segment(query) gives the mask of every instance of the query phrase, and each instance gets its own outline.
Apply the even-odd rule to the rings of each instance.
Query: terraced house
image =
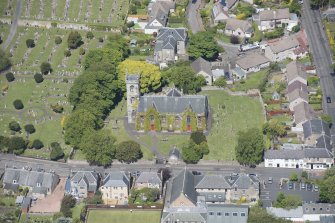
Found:
[[[162,131],[179,132],[203,131],[207,129],[208,106],[208,100],[206,96],[198,95],[185,95],[180,91],[174,87],[164,90],[159,94],[149,94],[141,96],[139,91],[140,87],[139,81],[140,77],[139,75],[126,75],[127,99],[128,123],[134,123],[137,131]]]

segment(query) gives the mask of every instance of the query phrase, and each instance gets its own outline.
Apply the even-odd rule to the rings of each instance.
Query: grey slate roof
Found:
[[[313,119],[306,121],[303,125],[304,138],[306,139],[311,136],[314,135],[328,135],[326,136],[330,137],[330,129],[328,124],[322,120],[317,118],[316,118],[314,119]]]
[[[243,32],[247,33],[249,33],[253,32],[253,29],[251,23],[245,20],[239,20],[234,18],[230,18],[226,20],[226,25],[225,29],[228,30],[234,30],[234,31],[238,29],[239,27]]]
[[[224,202],[225,200],[225,192],[199,192],[198,195],[204,197],[206,203],[207,202]]]
[[[157,172],[141,172],[140,176],[136,179],[136,183],[146,183],[157,184],[161,184],[162,181],[161,180]]]
[[[170,150],[169,153],[169,157],[174,156],[178,158],[179,160],[180,156],[180,151],[176,148],[174,148]]]
[[[313,204],[303,204],[303,213],[306,214],[316,214],[335,215],[335,204],[321,203],[317,203]]]
[[[266,209],[268,213],[275,216],[279,218],[302,218],[303,216],[303,208],[300,206],[299,206],[295,209],[286,209],[282,208],[268,207]]]
[[[177,46],[177,42],[182,41],[184,41],[185,43],[187,36],[186,29],[184,28],[173,28],[165,27],[159,29],[158,34],[156,38],[155,52],[160,51],[163,49],[169,49],[176,50]]]
[[[297,89],[301,89],[306,92],[308,92],[307,85],[297,80],[288,85],[287,89],[289,90],[287,91],[288,93],[289,94],[295,90]]]
[[[294,112],[294,120],[296,124],[299,124],[304,122],[312,118],[313,118],[314,112],[310,105],[305,102],[301,102],[293,108]]]
[[[182,193],[194,203],[197,201],[197,195],[195,189],[194,178],[193,174],[189,171],[187,170],[183,170],[173,179],[172,184],[171,192],[170,203],[173,203]]]
[[[258,53],[251,53],[253,54],[248,54],[248,55],[242,58],[237,60],[236,63],[237,65],[245,70],[270,62],[270,60],[264,56]]]
[[[285,19],[289,19],[290,17],[289,9],[287,8],[283,8],[285,9],[270,10],[266,10],[262,11],[259,13],[259,17],[260,21],[276,20]]]
[[[103,178],[103,182],[102,186],[107,187],[128,187],[129,185],[129,179],[125,173],[126,172],[120,171],[112,171],[114,172],[110,172],[106,173],[104,180]]]
[[[210,62],[208,61],[207,61],[201,57],[200,57],[197,59],[193,62],[192,62],[191,66],[193,70],[197,73],[201,72],[201,71],[209,75],[212,75],[211,66]]]
[[[186,109],[191,108],[195,113],[200,114],[207,114],[208,101],[206,96],[198,95],[185,95],[177,96],[157,95],[145,95],[140,98],[138,109],[138,112],[146,112],[150,107],[154,106],[159,113],[179,114],[183,113]]]
[[[71,180],[73,182],[78,182],[78,184],[82,184],[83,186],[87,186],[89,192],[95,192],[97,188],[98,182],[98,178],[99,178],[97,173],[93,171],[77,171],[79,172],[74,172],[72,177]]]
[[[220,204],[208,204],[208,213],[212,212],[214,214],[212,215],[207,214],[207,223],[247,223],[248,215],[248,206],[246,205],[240,205]],[[225,213],[229,213],[229,216],[225,216]],[[237,216],[233,216],[233,213],[237,213]],[[246,216],[241,216],[242,213],[246,214],[244,215]],[[221,215],[217,215],[220,211]]]
[[[149,21],[146,27],[144,28],[156,28],[149,25],[152,23],[155,20],[159,21],[163,26],[166,26],[167,21],[170,9],[174,9],[175,7],[175,2],[169,1],[156,1],[152,6],[151,10],[149,14]]]
[[[201,181],[197,184],[195,188],[198,189],[223,189],[230,188],[230,185],[229,185],[223,175],[206,175],[208,174],[204,175]]]
[[[259,179],[256,177],[251,176],[241,173],[243,174],[239,174],[232,186],[239,189],[247,189],[251,187],[256,188],[254,189],[259,189]]]
[[[299,47],[299,43],[297,39],[294,37],[289,37],[273,42],[268,42],[268,45],[273,53],[278,53],[291,49]]]
[[[304,151],[305,158],[332,158],[332,153],[331,155],[330,151],[325,148],[305,148]]]
[[[296,60],[293,61],[286,65],[287,77],[287,81],[289,82],[298,77],[300,77],[305,80],[307,80],[307,75],[305,71],[302,63]]]
[[[273,149],[269,150],[266,150],[264,156],[265,159],[303,159],[304,157],[304,152],[303,150],[287,149],[271,150]]]
[[[293,90],[294,91],[288,92],[287,96],[289,100],[290,103],[300,98],[307,102],[308,102],[309,97],[308,93],[307,88],[302,87],[299,89],[295,89]]]
[[[199,210],[197,209],[185,211],[179,211],[164,212],[162,215],[162,221],[160,222],[167,222],[165,221],[172,222],[206,222],[206,217],[207,213],[205,211],[199,212]]]

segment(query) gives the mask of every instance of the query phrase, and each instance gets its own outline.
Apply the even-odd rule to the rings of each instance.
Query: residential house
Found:
[[[290,88],[290,90],[293,89],[292,91],[288,91],[287,96],[289,103],[289,107],[291,111],[293,111],[295,106],[296,106],[301,103],[304,102],[308,104],[308,100],[309,98],[308,94],[307,87],[302,87],[301,85],[301,88]],[[294,85],[296,85],[295,83]],[[299,85],[298,83],[297,85]]]
[[[286,28],[287,30],[291,32],[293,28],[294,27],[298,25],[299,25],[299,19],[297,15],[298,14],[292,13],[290,13],[290,20],[289,20],[287,25]]]
[[[314,112],[310,105],[306,102],[302,102],[293,107],[294,117],[294,121],[295,125],[293,129],[292,127],[292,130],[298,132],[302,132],[302,124],[312,118],[313,118],[314,114]]]
[[[232,69],[232,76],[233,76],[235,80],[239,80],[246,79],[247,77],[247,73],[239,67],[236,67]]]
[[[265,55],[270,61],[274,62],[278,62],[288,58],[295,60],[297,57],[295,50],[299,48],[300,46],[299,41],[294,37],[286,37],[288,38],[283,38],[279,40],[269,41],[268,40],[268,45],[265,49]]]
[[[229,18],[228,13],[228,12],[224,10],[223,6],[220,2],[215,2],[211,11],[211,16],[212,20],[215,25],[219,23],[223,23],[224,22]]]
[[[154,61],[157,63],[164,63],[166,64],[178,60],[178,57],[186,55],[186,51],[187,33],[185,28],[160,28],[156,39],[156,43],[154,51]]]
[[[2,183],[3,183],[3,187],[6,194],[7,193],[15,192],[21,187],[25,187],[29,188],[31,195],[36,198],[43,198],[52,193],[56,187],[59,181],[59,177],[57,174],[50,172],[46,172],[42,170],[31,170],[23,168],[21,169],[6,167]]]
[[[137,179],[136,178],[135,183],[134,187],[137,189],[148,188],[155,188],[161,190],[162,185],[162,181],[160,175],[156,172],[141,172],[141,173]]]
[[[147,25],[145,27],[145,34],[152,34],[156,32],[157,33],[160,28],[166,27],[168,19],[169,14],[174,11],[175,7],[175,2],[171,1],[157,1],[153,3],[151,7],[147,7],[149,8],[149,16]]]
[[[288,7],[283,9],[269,10],[260,11],[258,15],[254,15],[253,19],[258,25],[259,30],[263,31],[268,30],[274,29],[277,27],[281,27],[284,25],[288,25],[290,19],[290,15]]]
[[[318,118],[314,118],[307,121],[303,124],[303,131],[304,141],[306,145],[310,146],[327,147],[330,151],[331,149],[331,136],[329,124]],[[322,136],[325,136],[326,142],[322,139],[321,141],[322,145],[318,142]]]
[[[128,197],[130,186],[130,182],[129,178],[125,172],[121,171],[117,171],[113,172],[110,172],[106,173],[101,185],[100,190],[102,194],[102,198],[104,202],[104,204],[110,205],[114,205],[119,204],[124,205],[128,203]]]
[[[71,177],[67,179],[66,193],[71,195],[77,198],[85,198],[93,196],[96,192],[98,188],[99,176],[95,171],[87,170],[81,170],[77,171],[71,171]]]
[[[175,177],[170,181],[168,181],[167,185],[164,208],[162,214],[161,223],[190,222],[197,223],[214,223],[218,222],[223,223],[229,223],[233,222],[242,223],[246,223],[248,214],[248,206],[227,204],[217,201],[222,201],[222,198],[212,196],[211,199],[214,203],[208,203],[208,197],[198,193],[195,188],[196,184],[201,180],[203,176],[194,176],[189,170],[183,170]],[[219,183],[217,183],[212,180],[209,184],[216,188],[220,187]],[[223,182],[221,177],[220,182],[225,183]],[[220,191],[221,194],[226,192]],[[215,192],[211,193],[215,195]]]
[[[302,63],[298,61],[292,61],[286,65],[286,77],[288,85],[289,85],[296,81],[299,81],[305,85],[307,85],[307,75]]]
[[[227,19],[226,24],[225,30],[225,34],[229,36],[236,36],[242,38],[251,38],[252,34],[253,36],[253,30],[252,25],[249,21],[234,19],[236,18],[230,18],[232,19]]]
[[[192,62],[191,66],[194,72],[198,75],[200,75],[204,77],[206,81],[207,85],[212,85],[213,83],[211,67],[211,63],[208,61],[207,61],[201,57],[200,57],[193,62]]]
[[[244,72],[247,74],[252,73],[250,72],[255,72],[259,71],[263,68],[269,67],[270,66],[270,62],[269,59],[258,53],[251,53],[253,54],[248,54],[248,55],[236,61],[236,67],[238,67]]]
[[[322,17],[325,18],[330,22],[334,22],[335,20],[335,8],[330,8],[328,9],[322,13]]]

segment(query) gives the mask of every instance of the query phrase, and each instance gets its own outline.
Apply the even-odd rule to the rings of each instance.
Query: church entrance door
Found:
[[[150,130],[153,131],[155,131],[155,125],[153,124],[150,125]]]

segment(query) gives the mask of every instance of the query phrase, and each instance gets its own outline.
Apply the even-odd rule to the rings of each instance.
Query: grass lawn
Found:
[[[78,203],[80,204],[75,204],[77,205],[73,208],[72,209],[72,219],[79,218],[80,218],[81,209],[86,205],[83,203]]]
[[[52,216],[47,216],[31,215],[30,213],[28,223],[48,223],[53,222],[52,220]]]
[[[222,91],[203,91],[201,94],[207,95],[213,114],[212,128],[207,138],[210,152],[207,156],[203,157],[208,160],[230,160],[235,157],[234,150],[237,143],[237,132],[242,131],[255,127],[260,129],[264,121],[264,118],[262,112],[262,107],[258,99],[244,96],[231,96]]]
[[[232,91],[246,91],[251,89],[255,89],[259,87],[259,86],[266,77],[268,70],[269,69],[262,69],[261,71],[249,74],[248,75],[246,80],[243,80],[235,83],[231,86],[230,86]]]
[[[139,211],[133,210],[131,214],[129,210],[118,211],[120,210],[110,210],[112,211],[106,210],[92,210],[89,212],[88,219],[87,223],[156,223],[160,222],[161,211]]]

